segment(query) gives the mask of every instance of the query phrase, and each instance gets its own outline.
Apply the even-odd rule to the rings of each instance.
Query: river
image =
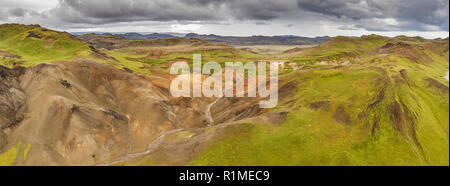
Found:
[[[100,166],[109,166],[114,165],[132,160],[136,158],[144,156],[149,154],[155,151],[164,141],[166,136],[179,132],[186,129],[175,129],[165,132],[163,132],[159,138],[151,143],[148,147],[146,151],[139,153],[129,154],[117,160],[104,162],[96,165]],[[208,106],[205,112],[207,118],[208,118],[209,122],[209,126],[212,126],[214,123],[213,117],[211,111],[212,107],[216,104],[221,100],[221,98],[217,98],[216,100],[209,105]]]
[[[205,113],[207,118],[208,118],[209,122],[209,126],[212,126],[214,122],[214,120],[211,113],[211,110],[214,105],[220,101],[220,98],[217,98],[214,102],[209,105],[208,105],[207,109]]]

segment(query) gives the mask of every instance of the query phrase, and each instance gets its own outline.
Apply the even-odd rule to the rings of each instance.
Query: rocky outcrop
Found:
[[[22,113],[25,107],[26,97],[23,91],[19,85],[19,82],[17,78],[21,70],[21,68],[9,69],[0,65],[0,151],[5,144],[6,146],[6,135],[3,131],[16,125],[22,121],[23,117]]]

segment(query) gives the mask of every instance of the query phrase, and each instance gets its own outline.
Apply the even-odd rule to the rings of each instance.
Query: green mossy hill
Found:
[[[31,66],[38,63],[55,61],[60,60],[65,60],[73,58],[78,54],[89,51],[89,46],[70,34],[65,32],[60,32],[40,27],[39,25],[3,24],[5,25],[0,25],[0,50],[6,53],[7,52],[18,57],[14,58],[0,57],[0,62],[4,65],[9,66],[13,63],[23,63],[24,66]]]
[[[418,37],[411,37],[401,36],[393,38],[386,37],[375,35],[367,35],[369,36],[357,37],[349,37],[339,36],[334,38],[328,42],[324,43],[317,47],[308,50],[290,59],[301,64],[327,63],[331,64],[352,63],[361,63],[370,58],[391,55],[405,57],[420,63],[428,63],[433,60],[434,57],[439,57],[448,58],[448,54],[449,48],[448,43],[448,39],[444,40],[429,40]]]
[[[189,165],[393,165],[449,165],[449,82],[442,77],[449,68],[448,49],[448,40],[436,41],[429,40],[419,42],[387,38],[376,36],[369,36],[361,38],[338,37],[311,51],[308,55],[337,51],[356,52],[359,56],[359,61],[347,66],[341,66],[309,70],[301,70],[283,76],[281,86],[286,83],[295,82],[298,89],[295,94],[280,102],[273,112],[289,111],[288,119],[281,126],[263,125],[252,123],[241,124],[231,128],[229,134],[218,140],[205,152],[194,159]]]
[[[84,34],[76,37],[81,40],[99,49],[106,49],[110,50],[117,49],[132,47],[165,47],[181,45],[203,45],[208,43],[204,40],[192,38],[169,38],[165,39],[145,40],[128,40],[122,36],[109,34],[98,34],[90,33],[88,34]]]

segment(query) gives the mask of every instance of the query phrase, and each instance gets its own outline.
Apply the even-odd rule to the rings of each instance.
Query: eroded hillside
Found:
[[[392,38],[373,35],[361,37],[337,37],[316,47],[292,49],[279,54],[264,55],[234,48],[225,44],[211,43],[197,39],[171,39],[148,41],[130,41],[122,38],[105,35],[81,35],[78,39],[66,34],[34,26],[7,25],[0,27],[0,62],[4,67],[0,66],[0,165],[7,165],[449,165],[449,139],[449,82],[443,77],[449,68],[449,40],[430,40],[403,36]],[[169,66],[176,61],[191,61],[194,53],[201,53],[204,62],[264,61],[281,63],[280,68],[279,105],[273,109],[260,109],[258,103],[261,98],[175,98],[170,95],[169,86],[174,76],[168,74]],[[52,36],[61,42],[76,42],[67,46],[44,42]],[[74,51],[55,58],[59,50],[71,51],[72,46],[80,46]],[[32,47],[35,53],[27,53],[27,47]],[[40,44],[27,45],[31,42]]]

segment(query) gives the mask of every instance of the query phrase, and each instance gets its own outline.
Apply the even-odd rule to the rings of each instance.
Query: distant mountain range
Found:
[[[230,45],[236,45],[240,46],[245,45],[316,45],[328,41],[333,38],[327,36],[323,37],[318,37],[312,38],[308,37],[294,36],[289,35],[285,36],[251,36],[245,37],[231,36],[209,35],[202,35],[194,33],[185,34],[177,33],[149,33],[151,34],[143,33],[98,33],[96,34],[109,35],[118,35],[123,37],[129,40],[153,40],[158,39],[177,38],[181,37],[190,38],[195,38],[205,40],[211,42],[219,42],[226,43]],[[79,32],[75,32],[74,35],[81,35],[87,33]]]
[[[124,34],[118,34],[121,36],[125,37],[126,39],[133,40],[146,40],[163,39],[172,38],[176,38],[178,37],[170,34],[165,34],[155,33],[149,34],[131,33],[126,33]]]
[[[313,45],[322,43],[330,40],[332,37],[320,37],[312,38],[296,36],[258,36],[242,37],[230,36],[208,35],[201,35],[193,33],[189,33],[184,37],[191,38],[196,38],[206,40],[212,42],[224,42],[231,45]]]

